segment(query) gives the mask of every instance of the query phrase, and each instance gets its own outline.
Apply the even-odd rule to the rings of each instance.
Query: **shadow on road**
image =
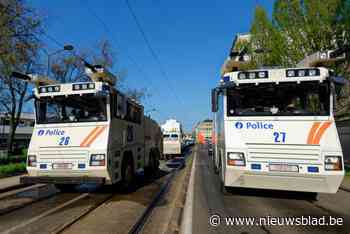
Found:
[[[284,199],[301,200],[315,200],[316,193],[301,192],[291,191],[271,190],[263,189],[241,188],[228,188],[228,192],[232,194],[232,195],[247,196],[263,197],[272,198]]]

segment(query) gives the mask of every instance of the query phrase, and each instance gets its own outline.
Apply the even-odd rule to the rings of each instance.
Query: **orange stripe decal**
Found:
[[[329,127],[332,123],[331,121],[327,121],[322,124],[320,128],[316,134],[313,139],[312,144],[319,144],[322,137],[325,132]]]
[[[316,131],[320,125],[320,122],[315,122],[312,126],[309,132],[309,134],[307,140],[307,144],[312,144],[312,142],[314,135],[316,132]]]
[[[98,136],[103,132],[106,127],[105,125],[104,127],[100,127],[98,131],[92,136],[92,139],[91,137],[87,143],[86,141],[86,147],[88,147],[92,144],[90,143],[93,143]]]
[[[89,139],[99,128],[100,127],[95,127],[88,135],[83,141],[80,145],[80,147],[85,147],[85,144]]]

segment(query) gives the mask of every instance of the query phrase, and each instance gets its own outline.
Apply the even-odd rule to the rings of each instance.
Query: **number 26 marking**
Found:
[[[61,137],[59,141],[59,145],[68,145],[70,140],[70,137],[66,136],[68,137]]]
[[[274,138],[275,143],[276,142],[280,142],[285,143],[286,137],[286,133],[284,132],[274,132],[273,134]]]

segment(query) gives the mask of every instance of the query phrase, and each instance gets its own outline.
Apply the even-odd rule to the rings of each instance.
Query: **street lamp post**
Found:
[[[50,62],[51,56],[52,56],[64,51],[70,51],[74,50],[74,47],[71,45],[64,45],[62,49],[56,51],[51,53],[49,53],[45,50],[43,50],[47,56],[48,57],[47,60],[47,76],[48,78],[50,74],[50,70],[51,60]]]

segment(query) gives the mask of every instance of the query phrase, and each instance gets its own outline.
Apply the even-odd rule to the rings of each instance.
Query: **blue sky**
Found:
[[[233,39],[236,34],[249,31],[256,3],[261,5],[271,13],[273,0],[218,1],[208,0],[179,0],[175,1],[165,0],[129,0],[152,46],[157,54],[166,73],[168,80],[163,76],[157,63],[153,58],[144,41],[130,13],[124,0],[111,1],[71,0],[50,1],[44,0],[28,0],[28,4],[39,12],[44,18],[45,31],[51,36],[63,44],[72,44],[78,50],[90,50],[95,48],[99,40],[106,39],[110,41],[116,55],[117,67],[127,71],[124,85],[133,88],[146,88],[152,96],[144,100],[145,110],[157,109],[150,114],[161,124],[168,118],[174,118],[182,122],[186,131],[191,130],[198,121],[212,117],[210,110],[210,90],[215,87],[219,79],[220,68],[228,54]],[[53,41],[43,37],[49,51],[54,51],[59,48]],[[91,14],[89,8],[98,15],[107,26],[107,30],[99,20]],[[132,61],[136,61],[142,72],[137,69]]]

